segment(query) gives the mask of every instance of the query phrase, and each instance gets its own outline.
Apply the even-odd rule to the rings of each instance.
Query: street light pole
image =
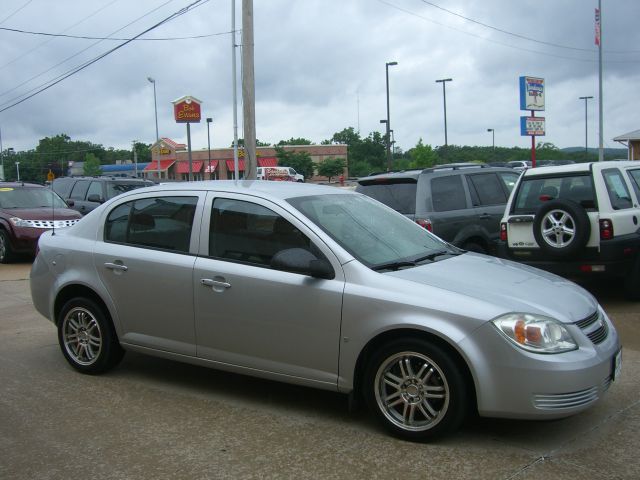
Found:
[[[154,100],[155,121],[156,135],[156,144],[159,139],[158,122],[157,107],[156,84],[155,80],[151,77],[147,77],[148,81],[153,84]],[[160,181],[161,171],[160,156],[158,156],[157,161],[157,167],[158,181]]]
[[[15,162],[17,173],[17,179],[18,183],[20,181],[20,177],[19,166],[20,162]]]
[[[387,167],[390,171],[392,167],[392,162],[390,144],[390,132],[391,128],[390,115],[389,85],[389,66],[393,66],[398,65],[398,62],[394,61],[385,63],[386,77],[386,105],[387,109],[386,130],[386,145]]]
[[[587,103],[589,99],[593,99],[595,97],[591,96],[583,96],[578,98],[581,100],[584,100],[585,108],[585,160],[588,154],[588,124],[587,107]]]
[[[492,145],[494,152],[495,150],[495,130],[492,128],[488,128],[487,131],[492,133]]]
[[[447,119],[446,98],[446,90],[445,86],[446,82],[449,82],[453,80],[451,78],[447,78],[445,79],[440,79],[436,80],[436,83],[442,83],[443,89],[444,114],[444,124],[445,142],[445,146],[449,145],[448,144],[447,131]]]
[[[210,118],[206,118],[207,126],[208,151],[208,165],[209,179],[211,179],[211,156],[210,135],[210,125],[212,121],[212,118],[208,117]]]

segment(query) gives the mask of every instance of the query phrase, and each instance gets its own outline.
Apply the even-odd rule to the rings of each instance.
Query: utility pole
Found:
[[[236,24],[235,15],[236,9],[235,4],[235,0],[232,0],[231,4],[231,29],[232,33],[231,37],[232,55],[232,84],[233,106],[233,132],[234,136],[233,147],[234,169],[234,177],[237,181],[239,177],[238,154],[238,130],[237,107],[237,85],[236,48]]]
[[[389,66],[394,66],[398,64],[396,60],[385,64],[386,81],[386,107],[387,111],[386,126],[386,134],[385,138],[386,144],[386,150],[387,168],[390,172],[392,168],[392,159],[390,143],[391,142],[390,133],[391,128],[390,113],[389,85]]]
[[[604,145],[603,122],[603,61],[602,54],[603,50],[602,41],[602,15],[601,0],[598,0],[598,9],[596,13],[597,34],[596,38],[596,42],[599,48],[599,160],[600,162],[604,161]]]
[[[452,81],[451,77],[446,79],[442,79],[436,80],[436,83],[442,83],[443,89],[443,93],[444,115],[444,126],[445,142],[445,146],[448,146],[447,129],[447,119],[446,96],[446,87],[445,89],[446,82],[448,82]]]
[[[254,42],[253,19],[253,0],[243,0],[242,23],[243,40],[242,59],[242,85],[244,117],[244,136],[245,158],[245,179],[255,180],[257,175],[256,144],[255,111],[255,87],[254,64]]]
[[[587,158],[588,154],[588,123],[587,106],[587,102],[589,99],[593,99],[593,96],[583,96],[578,98],[581,100],[584,100],[585,108],[585,159]]]

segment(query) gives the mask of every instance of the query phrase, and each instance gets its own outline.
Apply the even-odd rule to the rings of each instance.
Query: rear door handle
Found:
[[[113,263],[107,262],[108,263],[104,263],[105,268],[115,271],[127,271],[128,267],[122,264],[117,263]]]
[[[215,288],[223,288],[227,289],[231,287],[231,284],[225,281],[216,280],[210,279],[202,279],[201,278],[200,283],[205,286],[209,286]]]
[[[490,219],[491,217],[491,215],[486,213],[482,214],[481,215],[480,213],[479,218],[484,220],[486,219]]]

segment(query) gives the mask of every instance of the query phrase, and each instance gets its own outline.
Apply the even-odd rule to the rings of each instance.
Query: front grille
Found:
[[[594,344],[600,344],[608,337],[608,326],[600,311],[596,311],[594,314],[584,319],[574,323],[574,325],[578,326]]]
[[[598,387],[595,386],[581,391],[563,394],[541,394],[533,395],[533,401],[536,408],[547,410],[554,410],[572,408],[583,406],[594,402],[598,400]]]
[[[46,229],[61,228],[69,227],[77,223],[81,219],[72,219],[68,220],[54,220],[56,221],[48,220],[22,220],[26,223],[26,227]]]

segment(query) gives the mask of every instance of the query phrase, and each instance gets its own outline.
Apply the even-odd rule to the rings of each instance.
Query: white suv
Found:
[[[526,169],[511,193],[501,224],[500,256],[569,277],[588,276],[615,277],[624,278],[626,291],[632,299],[640,299],[640,161],[614,161],[576,164]]]

